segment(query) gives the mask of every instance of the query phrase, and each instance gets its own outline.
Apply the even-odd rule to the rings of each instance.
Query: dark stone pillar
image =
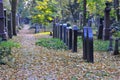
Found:
[[[109,51],[113,51],[113,40],[111,35],[109,42],[108,52]]]
[[[7,40],[7,33],[5,31],[5,19],[4,15],[3,2],[4,1],[0,0],[0,36],[2,39],[3,40]]]
[[[68,45],[68,33],[69,27],[67,27],[66,30],[66,42],[65,40],[67,47]]]
[[[57,35],[57,38],[59,38],[59,31],[60,33],[59,27],[59,23],[56,23],[56,29],[57,33],[56,31]]]
[[[117,38],[115,41],[115,46],[113,54],[116,55],[120,54],[119,53],[119,48],[118,50],[119,45],[118,47],[119,43],[119,39]]]
[[[105,16],[104,14],[104,23],[103,36],[103,40],[109,40],[110,36],[110,32],[109,34],[110,30],[109,32],[110,22],[110,12],[111,8],[110,7],[110,3],[108,2],[105,3],[106,5],[104,12]]]
[[[77,52],[77,35],[78,27],[74,25],[72,29],[72,52]]]
[[[67,24],[63,24],[62,31],[62,39],[65,44],[66,33],[66,30]]]
[[[69,50],[72,49],[72,29],[73,28],[69,27],[68,32],[68,48]]]
[[[88,27],[84,27],[83,30],[83,59],[86,60],[87,60],[87,33]]]
[[[12,17],[11,12],[8,17],[9,17],[8,20],[8,37],[11,38],[12,38],[13,34],[12,21]]]
[[[8,27],[7,22],[7,11],[8,10],[4,9],[4,14],[5,26],[5,30],[6,34],[8,32],[7,25]]]
[[[87,61],[93,63],[94,61],[93,48],[93,37],[92,28],[90,27],[88,27],[87,38]]]
[[[62,39],[62,25],[61,23],[59,27],[60,31],[59,34],[60,32],[59,37],[61,41]]]

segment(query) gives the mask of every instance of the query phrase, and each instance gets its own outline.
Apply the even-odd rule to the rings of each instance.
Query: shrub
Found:
[[[12,59],[12,52],[11,54],[12,50],[11,52],[12,48],[16,47],[14,48],[19,48],[20,46],[20,44],[14,42],[9,40],[10,41],[4,41],[0,42],[0,64],[4,64],[8,61]],[[7,60],[7,61],[6,62],[6,60]]]
[[[66,50],[67,48],[67,47],[61,40],[54,38],[49,38],[45,39],[47,38],[41,38],[43,39],[39,39],[36,43],[36,45],[42,46],[47,48],[50,49],[56,49],[54,50],[62,49]]]

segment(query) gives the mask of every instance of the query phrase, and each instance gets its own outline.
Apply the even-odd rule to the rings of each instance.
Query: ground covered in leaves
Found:
[[[25,25],[23,29],[20,31],[18,35],[13,38],[13,41],[17,42],[21,44],[21,48],[17,49],[13,49],[13,53],[14,61],[9,63],[5,65],[0,65],[0,80],[120,80],[120,55],[114,56],[109,53],[105,52],[94,52],[94,63],[89,63],[85,62],[82,58],[82,50],[80,49],[79,48],[77,53],[73,53],[70,51],[58,50],[48,49],[44,47],[35,45],[35,42],[40,38],[51,38],[49,35],[45,34],[34,34],[34,30],[29,30],[29,26]]]

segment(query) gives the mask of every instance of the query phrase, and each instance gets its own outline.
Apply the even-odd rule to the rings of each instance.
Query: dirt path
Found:
[[[19,54],[19,59],[17,59],[18,63],[19,63],[18,66],[19,64],[18,69],[19,67],[18,71],[15,76],[17,80],[18,79],[33,80],[42,80],[47,78],[43,75],[44,71],[45,65],[44,59],[43,61],[39,61],[42,60],[41,52],[44,52],[42,48],[35,45],[36,39],[37,37],[37,40],[39,36],[36,36],[36,34],[34,34],[34,30],[29,30],[29,26],[27,25],[25,25],[23,29],[19,32],[18,36],[19,40],[18,41],[20,42],[21,46],[21,51],[20,49],[18,56]],[[41,38],[43,37],[47,38],[50,36],[46,35],[42,35],[44,36],[41,36]]]
[[[1,70],[0,80],[44,80],[45,78],[45,76],[41,75],[44,71],[43,71],[45,67],[44,66],[45,62],[41,63],[39,63],[40,58],[43,58],[40,56],[41,50],[43,50],[45,49],[40,49],[42,48],[35,45],[36,39],[37,38],[35,34],[34,35],[34,30],[29,30],[29,26],[27,25],[26,24],[22,30],[20,30],[20,31],[16,37],[15,36],[13,40],[21,44],[21,48],[19,50],[15,51],[15,54],[14,55],[16,59],[14,60],[16,60],[14,66],[16,67],[9,68],[9,66],[2,65],[1,69],[2,68],[5,70]],[[47,34],[47,36],[45,35],[40,37],[49,37]],[[41,51],[43,52],[45,51]],[[42,67],[41,65],[42,63]]]
[[[79,50],[78,53],[71,53],[71,51],[62,51],[50,50],[43,47],[37,46],[36,47],[35,43],[38,38],[49,38],[49,35],[38,35],[34,34],[34,30],[29,30],[29,26],[27,25],[26,24],[22,30],[21,29],[17,36],[13,38],[13,41],[17,42],[21,44],[21,48],[17,50],[14,51],[13,54],[15,58],[15,62],[14,63],[11,67],[6,65],[0,65],[0,80],[92,80],[119,80],[120,78],[120,59],[116,57],[120,57],[118,56],[112,56],[107,53],[99,53],[95,52],[95,63],[93,64],[83,61],[82,56],[82,50]]]

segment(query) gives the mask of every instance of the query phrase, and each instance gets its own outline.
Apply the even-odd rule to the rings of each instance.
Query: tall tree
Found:
[[[83,9],[84,7],[83,12],[83,26],[87,25],[86,24],[86,8],[87,0],[83,0]]]
[[[12,18],[12,23],[13,31],[13,35],[17,35],[16,24],[16,14],[17,2],[19,0],[9,0],[10,4],[11,4],[11,8]]]
[[[119,12],[120,14],[119,7],[119,0],[114,0],[114,8],[116,12],[117,20],[118,21],[120,21],[120,16]]]
[[[33,14],[32,13],[32,18],[33,22],[46,25],[51,21],[53,20],[53,17],[54,19],[57,15],[57,10],[58,10],[57,6],[57,2],[54,0],[48,1],[50,0],[45,0],[43,1],[37,1],[37,5],[35,6]]]

